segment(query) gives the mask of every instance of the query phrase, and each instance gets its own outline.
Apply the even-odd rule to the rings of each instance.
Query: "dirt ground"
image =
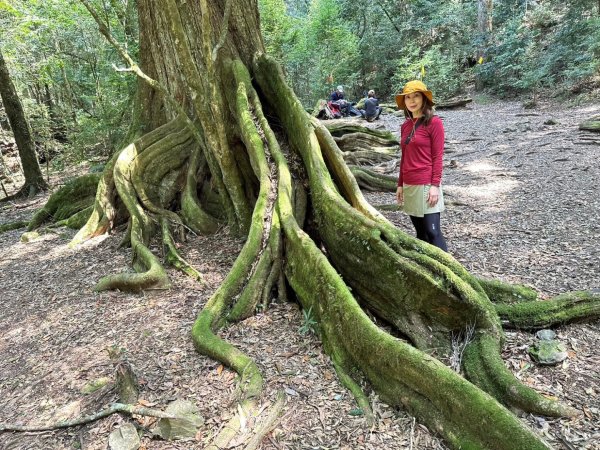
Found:
[[[135,295],[117,292],[93,293],[92,288],[103,275],[129,270],[130,251],[118,248],[122,234],[98,237],[73,250],[66,246],[75,232],[56,228],[30,243],[19,242],[23,229],[0,234],[0,423],[39,424],[98,411],[117,398],[110,383],[90,393],[90,386],[113,378],[113,367],[106,350],[113,346],[121,348],[141,379],[141,404],[161,409],[177,398],[195,402],[206,422],[194,440],[165,442],[144,433],[142,441],[144,449],[202,449],[236,410],[234,374],[216,362],[195,353],[189,331],[198,312],[223,279],[242,244],[223,230],[211,237],[191,237],[182,247],[182,253],[204,276],[205,284],[197,283],[174,271],[169,272],[174,287]],[[570,290],[600,288],[600,162],[600,135],[579,131],[576,124],[600,111],[600,105],[565,108],[546,104],[534,110],[524,110],[519,103],[480,103],[465,109],[441,111],[448,136],[443,183],[448,207],[443,214],[443,227],[450,253],[476,275],[531,285],[547,297]],[[264,406],[274,402],[278,389],[286,392],[286,404],[280,420],[262,442],[261,449],[446,449],[442,441],[402,411],[389,407],[370,395],[378,423],[368,429],[363,418],[352,414],[356,406],[350,394],[341,385],[316,335],[300,333],[302,314],[295,303],[276,303],[272,309],[224,330],[222,336],[255,359],[265,378]],[[555,449],[600,449],[600,322],[557,327],[558,338],[567,346],[569,358],[556,367],[539,367],[530,360],[526,348],[536,340],[534,334],[509,331],[503,353],[504,361],[520,380],[546,395],[556,397],[582,411],[582,417],[572,420],[525,416],[521,417]],[[0,433],[0,449],[106,449],[110,431],[130,418],[115,415],[87,425],[49,433]],[[31,200],[0,206],[0,223],[28,219],[47,199],[41,196]],[[409,220],[402,212],[383,213],[399,227],[413,234]],[[394,204],[394,194],[378,193],[366,195],[374,206]],[[396,131],[399,120],[388,115],[379,122]],[[135,424],[150,430],[154,420],[139,418]]]

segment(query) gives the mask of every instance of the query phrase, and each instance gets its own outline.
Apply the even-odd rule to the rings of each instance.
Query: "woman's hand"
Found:
[[[404,202],[403,189],[403,187],[399,186],[397,188],[396,195],[397,203],[402,206]]]
[[[429,190],[427,201],[427,204],[431,207],[435,206],[437,203],[439,199],[439,195],[440,191],[438,186],[434,186],[432,185]]]

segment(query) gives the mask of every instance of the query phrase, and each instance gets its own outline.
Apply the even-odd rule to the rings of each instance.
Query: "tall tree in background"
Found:
[[[493,22],[493,0],[478,0],[478,29],[480,36],[480,43],[477,55],[478,59],[485,56],[485,50],[492,32]]]
[[[493,21],[493,0],[478,0],[478,12],[477,16],[478,30],[477,54],[476,58],[479,62],[483,62],[486,56],[486,50],[488,46],[492,31]],[[482,89],[483,83],[480,77],[476,77],[476,89]]]
[[[4,198],[3,201],[20,196],[31,196],[42,190],[47,189],[47,185],[44,179],[40,168],[30,127],[14,84],[11,79],[2,51],[0,49],[0,94],[18,148],[19,154],[25,177],[25,183],[17,193],[10,197]]]
[[[441,435],[455,448],[494,449],[546,449],[545,444],[504,406],[551,416],[576,415],[576,410],[548,399],[521,384],[505,367],[499,355],[503,336],[499,311],[505,323],[533,328],[599,313],[600,295],[591,293],[570,294],[540,303],[530,289],[477,279],[449,255],[398,230],[365,201],[332,136],[319,122],[311,119],[285,81],[279,65],[266,55],[260,30],[257,0],[216,1],[138,0],[140,31],[140,65],[131,59],[87,0],[81,0],[96,18],[102,31],[141,80],[131,143],[114,155],[103,172],[90,218],[74,239],[73,245],[129,221],[126,239],[132,246],[134,273],[109,275],[98,282],[96,290],[115,289],[134,291],[170,286],[166,270],[148,245],[154,234],[162,236],[167,262],[196,278],[200,274],[179,255],[173,239],[186,227],[198,233],[212,233],[224,222],[246,242],[227,277],[198,316],[191,333],[198,350],[230,366],[239,373],[242,417],[251,417],[259,407],[263,380],[256,362],[216,335],[223,324],[247,318],[274,298],[285,299],[290,291],[317,322],[323,342],[343,383],[351,390],[370,421],[374,418],[360,385],[366,378],[388,403],[402,406]],[[465,332],[463,368],[470,382],[429,354],[450,355],[459,332]],[[213,448],[224,448],[243,418],[239,417],[217,437]],[[404,341],[378,327],[358,303],[386,321]],[[491,299],[502,303],[498,312]]]

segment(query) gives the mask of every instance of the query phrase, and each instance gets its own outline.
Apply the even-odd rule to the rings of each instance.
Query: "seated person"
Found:
[[[341,116],[346,117],[350,115],[350,106],[351,106],[349,102],[345,100],[345,94],[344,96],[343,86],[339,85],[331,95],[329,104],[334,106],[338,108]]]
[[[344,95],[343,86],[339,85],[340,86],[337,86],[335,90],[330,96],[330,100],[333,102],[339,101],[344,99]]]
[[[379,106],[378,100],[375,96],[374,90],[369,90],[367,99],[365,101],[364,109],[361,110],[362,115],[367,121],[371,122],[379,118],[383,108]]]

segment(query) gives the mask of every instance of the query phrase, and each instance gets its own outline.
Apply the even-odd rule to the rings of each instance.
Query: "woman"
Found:
[[[443,195],[441,185],[444,144],[444,129],[441,119],[434,115],[433,108],[434,103],[432,93],[421,81],[416,80],[406,83],[402,92],[395,97],[399,109],[404,110],[406,119],[400,129],[400,141],[402,153],[397,191],[397,202],[410,217],[416,231],[417,238],[447,251],[447,246],[440,227],[440,214],[444,209]]]

